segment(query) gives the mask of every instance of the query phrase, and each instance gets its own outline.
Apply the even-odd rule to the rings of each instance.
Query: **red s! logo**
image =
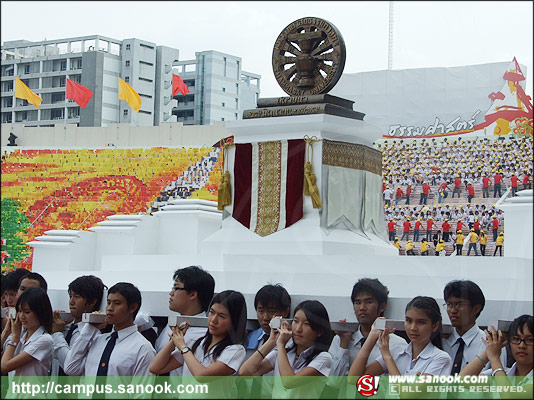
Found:
[[[356,384],[356,388],[359,394],[368,397],[373,395],[377,393],[379,382],[379,377],[368,375],[364,375],[359,378]]]

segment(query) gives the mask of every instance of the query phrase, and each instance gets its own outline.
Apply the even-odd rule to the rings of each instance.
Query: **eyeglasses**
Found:
[[[447,310],[455,309],[460,310],[464,309],[464,308],[470,304],[463,302],[458,302],[454,303],[450,302],[446,302],[446,303],[442,305],[447,308]]]
[[[534,338],[529,338],[523,339],[519,337],[515,336],[514,336],[510,338],[510,343],[516,345],[522,344],[520,343],[523,342],[528,346],[533,346],[534,344]]]

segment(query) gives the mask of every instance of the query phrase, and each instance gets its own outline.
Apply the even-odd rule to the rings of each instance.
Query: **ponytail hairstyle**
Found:
[[[329,316],[327,310],[321,302],[314,300],[306,300],[297,305],[293,313],[294,316],[299,310],[303,311],[312,330],[319,335],[313,347],[313,351],[306,357],[305,365],[308,365],[318,354],[329,350],[334,334],[331,329]],[[292,350],[297,345],[293,343]]]
[[[211,310],[213,304],[220,304],[227,308],[230,315],[231,323],[228,334],[222,341],[215,345],[213,352],[213,357],[215,361],[227,346],[235,344],[243,344],[246,339],[246,332],[247,312],[245,299],[241,293],[233,290],[227,290],[215,295],[208,308],[208,311]],[[203,345],[204,354],[207,354],[212,341],[212,336],[208,330],[205,335],[197,340],[192,347],[193,354],[204,338],[206,339]]]
[[[438,328],[431,336],[431,341],[433,345],[442,350],[441,338],[442,326],[442,321],[441,312],[438,304],[434,298],[425,296],[417,296],[408,303],[406,307],[405,312],[412,308],[415,308],[422,311],[430,318],[433,326],[436,322],[440,322]]]

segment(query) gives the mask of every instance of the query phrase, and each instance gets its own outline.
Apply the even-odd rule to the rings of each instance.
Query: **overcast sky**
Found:
[[[120,40],[133,37],[180,49],[180,60],[193,59],[196,51],[214,50],[242,57],[242,68],[246,71],[261,74],[261,98],[286,95],[275,81],[271,65],[272,47],[278,35],[289,23],[306,16],[320,17],[334,24],[340,31],[346,43],[347,57],[344,73],[350,73],[388,69],[389,2],[282,1],[276,2],[169,2],[119,2],[109,1],[103,2],[1,1],[1,42],[21,39],[39,41],[98,34]],[[394,3],[393,69],[460,66],[496,62],[511,61],[515,55],[521,64],[527,66],[527,92],[532,98],[533,36],[533,1],[419,2],[399,1]]]

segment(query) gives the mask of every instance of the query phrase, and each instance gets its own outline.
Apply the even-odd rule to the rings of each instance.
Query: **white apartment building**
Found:
[[[186,97],[179,93],[174,97],[179,103],[173,110],[173,114],[177,116],[178,122],[182,122],[186,125],[210,125],[217,121],[228,121],[241,119],[243,110],[255,108],[260,94],[260,75],[242,71],[242,58],[211,50],[195,53],[195,59],[174,63],[174,73],[182,78],[189,88],[189,92]]]
[[[196,53],[196,61],[179,61],[179,50],[135,38],[118,40],[98,35],[87,36],[37,42],[22,40],[4,42],[1,51],[1,123],[22,123],[26,126],[52,126],[65,123],[86,127],[104,127],[111,123],[130,123],[135,126],[157,126],[164,122],[182,121],[188,125],[194,124],[209,125],[216,121],[241,119],[243,109],[254,108],[259,94],[260,75],[243,72],[241,68],[241,58],[213,51]],[[71,100],[65,101],[66,77],[91,89],[94,96],[84,109]],[[139,93],[143,104],[137,114],[126,102],[118,99],[118,77],[122,78]],[[38,110],[26,101],[14,97],[14,77],[19,78],[33,91],[44,99]],[[185,97],[180,93],[172,99],[172,72],[181,76],[189,86],[191,92]]]

